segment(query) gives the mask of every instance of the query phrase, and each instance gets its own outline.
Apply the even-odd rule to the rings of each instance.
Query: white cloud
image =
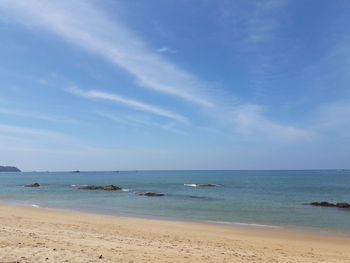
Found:
[[[164,46],[155,50],[159,53],[170,53],[174,54],[178,52],[177,51],[167,47]]]
[[[7,144],[14,147],[14,144],[19,144],[23,146],[24,144],[31,145],[42,145],[46,147],[59,147],[80,148],[84,148],[86,145],[79,140],[72,136],[59,132],[43,129],[34,128],[14,125],[0,124],[0,138],[8,138],[2,141],[2,146],[5,146]]]
[[[251,105],[247,104],[242,106],[231,109],[231,113],[224,119],[232,124],[232,125],[237,127],[239,132],[244,135],[261,137],[261,135],[269,137],[274,139],[297,140],[310,140],[315,139],[316,135],[313,131],[309,131],[304,129],[300,129],[290,125],[282,125],[278,123],[272,121],[266,118],[262,113],[262,108],[256,105]]]
[[[121,24],[116,18],[108,19],[107,15],[101,12],[92,4],[96,1],[67,1],[29,0],[25,1],[17,0],[1,0],[0,5],[0,12],[5,10],[6,19],[18,22],[34,29],[39,28],[44,29],[77,46],[103,57],[110,62],[117,65],[132,75],[140,86],[187,100],[189,102],[205,106],[204,109],[218,116],[224,116],[225,121],[231,122],[233,129],[238,130],[245,134],[260,132],[272,137],[302,139],[312,138],[310,132],[287,125],[280,124],[269,119],[259,110],[252,110],[251,104],[237,103],[241,106],[232,107],[224,102],[226,98],[217,100],[204,83],[191,74],[183,70],[174,64],[164,59],[159,53],[166,52],[168,47],[159,48],[157,53],[133,32]],[[253,17],[246,20],[246,34],[242,41],[252,44],[271,39],[272,33],[277,25],[273,19],[264,20],[265,25],[259,20],[265,19],[272,10],[279,10],[279,1],[271,0],[256,5]],[[83,97],[108,100],[120,103],[132,108],[178,121],[185,122],[188,118],[158,107],[114,94],[93,90],[85,91],[77,89],[72,89],[69,91]]]
[[[317,129],[324,130],[334,130],[337,132],[349,134],[350,124],[350,100],[338,100],[340,101],[335,101],[319,106],[316,110],[314,114],[315,121],[316,125],[315,125]]]
[[[134,127],[153,127],[160,128],[167,131],[178,134],[183,135],[187,135],[188,133],[176,127],[177,123],[172,122],[164,124],[161,124],[152,120],[152,119],[147,116],[138,116],[127,114],[120,114],[103,112],[99,111],[100,112],[95,112],[98,114],[122,125]]]
[[[19,0],[2,0],[0,3],[0,9],[5,10],[8,19],[16,21],[28,26],[34,26],[45,29],[55,34],[69,42],[84,48],[103,57],[122,68],[135,77],[137,83],[144,87],[152,89],[156,91],[169,94],[186,100],[194,103],[206,106],[213,106],[213,103],[208,99],[205,91],[206,87],[192,75],[182,70],[175,65],[166,60],[154,52],[138,37],[115,19],[113,23],[91,3],[94,1],[70,1],[64,0],[60,1],[32,0],[23,1]]]
[[[160,116],[172,119],[177,121],[186,122],[187,118],[183,116],[155,106],[127,98],[121,96],[117,94],[113,94],[94,90],[84,91],[80,89],[74,88],[69,88],[68,91],[74,94],[82,97],[100,99],[113,101],[125,105],[134,109],[143,111],[154,114]]]
[[[41,120],[48,121],[57,122],[72,123],[76,123],[79,121],[77,120],[66,117],[54,116],[43,114],[38,112],[30,111],[26,111],[16,110],[5,108],[0,108],[0,114],[12,115],[13,116],[27,117]]]
[[[146,117],[134,116],[129,114],[127,115],[123,113],[123,114],[112,113],[99,111],[96,111],[95,113],[103,117],[125,126],[137,127],[140,126],[147,126],[151,124],[152,124],[149,119],[145,116]]]

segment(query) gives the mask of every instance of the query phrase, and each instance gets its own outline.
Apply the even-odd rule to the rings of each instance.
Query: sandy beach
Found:
[[[344,237],[318,235],[238,227],[221,226],[193,223],[118,217],[48,209],[0,205],[0,214],[1,230],[0,237],[0,262],[135,262],[280,262],[350,262],[350,238]]]

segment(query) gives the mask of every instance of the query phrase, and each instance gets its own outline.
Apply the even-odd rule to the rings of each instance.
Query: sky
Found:
[[[66,170],[217,169],[350,169],[350,7],[350,2],[345,0],[310,0],[302,1],[280,0],[221,0],[138,1],[98,0],[0,0],[0,165],[14,165],[25,171]]]

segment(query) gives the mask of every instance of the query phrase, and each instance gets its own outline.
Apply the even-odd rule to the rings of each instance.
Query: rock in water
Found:
[[[346,208],[350,208],[350,204],[348,203],[336,203],[336,204],[323,201],[324,202],[313,202],[308,204],[315,206],[330,207]]]
[[[198,187],[216,187],[221,185],[215,184],[197,184]]]
[[[113,191],[122,190],[122,188],[114,185],[97,186],[93,185],[90,185],[86,186],[82,186],[78,187],[78,189],[89,190],[98,190]]]
[[[146,193],[141,193],[138,195],[142,195],[151,197],[160,196],[164,196],[164,194],[162,194],[151,192],[144,192]]]
[[[310,205],[317,206],[330,207],[334,207],[335,205],[335,204],[327,202],[323,202],[325,201],[321,202],[314,202],[310,203]]]
[[[335,206],[339,208],[350,208],[350,204],[348,203],[336,203]]]
[[[38,183],[34,183],[32,184],[24,185],[24,187],[40,187],[40,184]]]

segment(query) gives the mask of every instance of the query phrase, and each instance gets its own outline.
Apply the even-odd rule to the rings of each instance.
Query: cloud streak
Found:
[[[63,134],[61,133],[50,131],[42,129],[24,127],[20,126],[16,126],[10,125],[0,124],[0,133],[11,134],[19,134],[31,136],[49,137],[50,138],[60,140],[66,140],[71,139],[71,137]]]
[[[99,115],[109,119],[122,125],[133,127],[153,127],[160,128],[167,131],[178,134],[183,135],[188,135],[188,133],[180,129],[176,128],[176,123],[172,122],[164,124],[161,124],[151,120],[151,119],[146,116],[139,116],[127,115],[123,114],[123,115],[113,113],[101,112],[95,112]]]
[[[177,51],[172,49],[165,46],[162,47],[155,50],[159,53],[170,53],[174,54],[178,52]]]
[[[155,106],[141,102],[131,99],[123,97],[117,94],[113,94],[94,90],[85,91],[77,88],[69,88],[68,91],[78,96],[87,98],[107,100],[119,103],[125,105],[134,109],[154,114],[160,116],[172,119],[177,121],[186,122],[187,118],[183,116]]]
[[[73,123],[79,122],[76,120],[69,118],[65,117],[53,116],[48,115],[37,112],[31,111],[26,111],[14,110],[6,108],[0,108],[0,114],[4,114],[9,115],[23,117],[27,117],[41,120],[54,122]]]
[[[304,139],[311,137],[309,132],[291,126],[277,123],[264,116],[260,110],[251,110],[251,104],[239,102],[234,106],[225,103],[226,98],[214,99],[213,93],[209,93],[207,85],[189,73],[162,57],[161,53],[166,51],[165,47],[157,50],[152,48],[133,32],[124,26],[113,16],[113,23],[108,18],[107,14],[103,13],[94,5],[95,1],[72,1],[64,0],[60,1],[32,0],[23,1],[19,0],[1,0],[0,5],[0,12],[5,10],[6,18],[35,29],[43,29],[74,45],[100,56],[123,69],[134,77],[134,81],[140,86],[185,100],[193,104],[204,106],[204,111],[215,118],[223,118],[225,123],[231,123],[230,131],[239,131],[243,134],[259,132],[266,135],[288,138]],[[275,29],[276,21],[270,18],[263,26],[260,20],[275,10],[280,10],[284,5],[275,0],[268,0],[261,4],[254,2],[254,14],[250,19],[246,17],[245,31],[242,42],[250,46],[258,47],[262,43],[267,43]],[[85,91],[78,89],[70,89],[70,92],[81,97],[112,101],[129,107],[133,109],[150,113],[177,121],[186,122],[188,118],[167,110],[113,93],[108,93],[96,90]],[[215,92],[217,97],[219,92]]]
[[[194,77],[163,58],[155,52],[141,39],[118,22],[112,23],[106,18],[106,15],[101,12],[93,5],[93,1],[56,1],[34,0],[20,1],[22,0],[2,0],[0,3],[0,9],[5,10],[6,14],[11,14],[9,19],[27,25],[38,27],[46,30],[62,38],[67,41],[90,51],[105,58],[110,62],[117,65],[132,75],[140,86],[181,98],[190,102],[208,107],[214,106],[212,102],[208,99],[205,90],[206,86]]]
[[[263,135],[273,139],[281,139],[289,141],[295,141],[299,140],[306,141],[310,141],[317,137],[316,133],[303,129],[297,128],[293,126],[289,125],[283,125],[272,121],[266,118],[262,113],[262,108],[256,105],[251,104],[251,105],[248,104],[231,109],[231,113],[224,120],[229,122],[233,125],[238,127],[238,131],[242,134],[246,136],[252,136]]]

